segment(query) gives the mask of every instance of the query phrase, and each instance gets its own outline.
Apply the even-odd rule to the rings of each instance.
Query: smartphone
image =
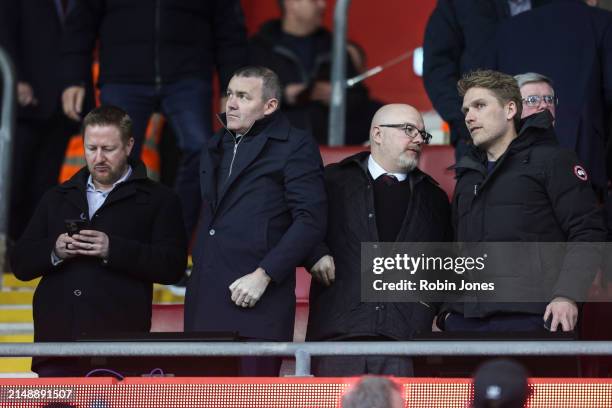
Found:
[[[71,236],[77,233],[81,230],[87,227],[87,221],[82,219],[67,219],[66,221],[65,219],[65,224],[66,230],[69,236]]]

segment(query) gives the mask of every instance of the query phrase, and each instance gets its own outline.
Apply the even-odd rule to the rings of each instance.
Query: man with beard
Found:
[[[178,197],[169,189],[147,178],[144,163],[127,159],[134,144],[131,119],[123,110],[111,106],[102,106],[91,111],[83,121],[86,166],[68,181],[48,191],[38,206],[21,239],[17,242],[12,260],[14,275],[23,281],[42,277],[34,296],[33,305],[35,341],[71,341],[84,336],[95,336],[126,332],[149,332],[151,323],[152,286],[154,282],[168,284],[176,282],[182,275],[186,265],[187,242]],[[70,359],[33,360],[33,369],[41,376],[82,376],[91,369],[86,361]]]
[[[408,105],[390,104],[379,109],[373,119],[370,129],[371,152],[361,152],[326,168],[325,177],[329,208],[329,221],[326,239],[309,257],[309,270],[313,277],[310,293],[310,311],[307,337],[308,341],[363,341],[408,340],[418,331],[430,331],[435,311],[435,306],[425,303],[361,303],[360,288],[361,242],[434,242],[451,240],[450,207],[446,195],[434,180],[417,168],[422,146],[428,143],[431,137],[425,130],[422,117],[416,109]],[[411,359],[402,357],[345,356],[315,358],[314,371],[317,376],[350,376],[362,374],[375,374],[410,376],[413,372]]]

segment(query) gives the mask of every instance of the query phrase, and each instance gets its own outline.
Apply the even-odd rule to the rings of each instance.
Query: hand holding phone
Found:
[[[73,235],[78,233],[80,230],[85,229],[87,225],[87,221],[82,219],[67,219],[66,221],[65,219],[65,224],[66,232],[67,232],[69,236],[74,236]]]

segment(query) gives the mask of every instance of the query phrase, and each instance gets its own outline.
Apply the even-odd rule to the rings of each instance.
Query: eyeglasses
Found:
[[[401,124],[382,124],[377,126],[386,127],[402,129],[406,135],[411,139],[413,139],[420,135],[423,141],[423,144],[429,144],[430,140],[432,139],[432,135],[425,131],[426,130],[421,130],[417,129],[414,125],[407,123]]]
[[[557,105],[558,101],[557,97],[553,95],[530,95],[522,99],[524,104],[530,107],[534,107],[539,106],[542,100],[546,103],[545,104],[550,106]]]

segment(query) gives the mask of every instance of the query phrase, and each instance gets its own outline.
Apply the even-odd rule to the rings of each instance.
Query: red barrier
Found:
[[[247,407],[252,408],[299,407],[336,408],[342,394],[355,378],[311,378],[305,379],[269,378],[127,378],[122,381],[105,378],[73,378],[57,379],[0,379],[0,406],[10,408],[38,408],[48,406],[113,408],[202,407],[230,408]],[[612,406],[612,379],[561,379],[530,379],[532,393],[527,408],[561,407],[574,408],[599,408]],[[464,408],[471,395],[470,379],[399,378],[395,380],[402,385],[407,408]],[[43,394],[51,396],[42,398]]]

